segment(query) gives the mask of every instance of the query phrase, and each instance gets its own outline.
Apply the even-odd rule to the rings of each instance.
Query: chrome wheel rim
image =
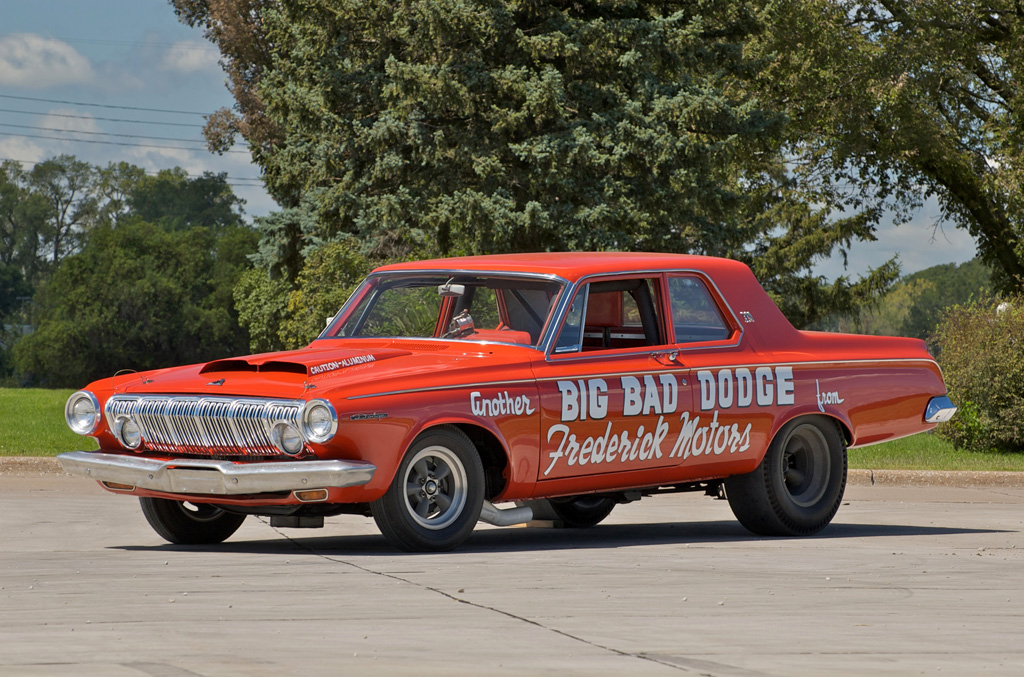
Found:
[[[446,447],[431,446],[418,451],[408,464],[405,476],[405,505],[409,515],[418,525],[431,530],[439,530],[450,526],[461,514],[467,502],[468,480],[466,470],[457,455]]]
[[[827,441],[823,433],[815,426],[804,425],[795,429],[786,441],[781,460],[781,475],[784,488],[795,505],[806,508],[815,506],[827,492],[831,470],[831,458]]]

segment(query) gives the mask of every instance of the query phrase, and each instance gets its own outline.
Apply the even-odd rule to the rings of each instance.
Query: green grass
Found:
[[[59,453],[75,450],[93,450],[99,448],[94,439],[77,435],[69,429],[64,419],[64,405],[73,390],[16,389],[0,388],[0,456],[54,456]]]
[[[0,388],[0,456],[54,456],[59,453],[76,449],[95,450],[97,446],[95,440],[74,434],[68,429],[63,416],[64,405],[72,390],[13,389]],[[985,453],[957,451],[947,442],[931,434],[922,434],[887,443],[848,451],[850,468],[877,469],[999,471],[1024,471],[1024,454]]]
[[[1009,453],[958,451],[948,442],[931,433],[925,433],[887,443],[849,450],[849,468],[876,469],[931,470],[956,471],[1024,471],[1024,453]]]

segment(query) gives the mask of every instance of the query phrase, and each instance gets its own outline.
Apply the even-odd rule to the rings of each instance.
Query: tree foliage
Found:
[[[738,0],[644,3],[625,0],[581,3],[436,0],[397,3],[378,0],[280,2],[272,0],[171,0],[183,22],[202,27],[221,50],[237,108],[212,115],[206,129],[211,148],[224,150],[240,132],[263,170],[268,188],[287,212],[268,222],[261,255],[272,254],[266,265],[288,271],[293,285],[299,261],[324,243],[354,236],[367,257],[394,258],[425,250],[444,255],[543,250],[620,249],[714,254],[748,260],[798,325],[838,308],[850,308],[884,288],[896,275],[892,262],[857,283],[843,278],[827,285],[808,271],[815,260],[873,235],[874,216],[853,212],[834,219],[832,203],[790,181],[783,144],[784,112],[759,99],[755,77],[769,62],[767,57],[750,58],[746,45],[762,30],[754,3]]]
[[[994,298],[991,282],[991,270],[976,258],[959,265],[951,263],[931,267],[904,277],[874,303],[864,307],[851,317],[832,317],[818,324],[818,328],[834,329],[839,331],[882,335],[905,336],[931,340],[945,311],[954,306],[977,302],[987,302]]]
[[[1024,332],[1024,298],[1018,296],[1001,303],[991,300],[978,301],[953,307],[944,317],[938,329],[939,358],[951,399],[959,405],[959,411],[951,422],[939,428],[939,432],[959,448],[982,451],[1024,452],[1024,342],[1019,341]]]
[[[36,165],[29,173],[15,163],[4,163],[0,179],[0,319],[15,327],[1,338],[0,377],[10,377],[12,349],[19,382],[56,386],[76,386],[123,368],[140,369],[213,358],[246,350],[249,336],[238,325],[232,290],[256,246],[257,234],[241,222],[240,202],[221,174],[190,178],[179,168],[148,177],[142,169],[124,162],[98,168],[66,155]],[[34,326],[34,333],[21,337],[21,326]]]
[[[239,232],[241,239],[248,239],[248,247],[239,247],[223,237],[217,238],[209,229],[198,227],[181,232],[170,232],[138,219],[115,228],[106,225],[96,228],[80,253],[65,260],[38,297],[37,330],[17,343],[14,350],[16,365],[23,376],[36,384],[54,387],[77,387],[101,376],[109,376],[122,369],[141,370],[202,361],[245,351],[247,335],[239,328],[230,303],[230,288],[246,265],[245,250],[254,245],[255,235],[247,230]]]
[[[235,288],[235,298],[241,324],[250,334],[250,346],[253,351],[266,351],[280,348],[291,349],[305,346],[319,334],[328,319],[336,314],[360,281],[369,271],[371,264],[360,254],[354,241],[328,243],[312,252],[297,275],[294,287],[281,278],[269,276],[265,270],[257,268],[245,273]]]
[[[168,170],[162,170],[154,176],[144,176],[137,179],[125,197],[127,206],[132,214],[146,221],[159,224],[166,230],[185,230],[192,227],[199,226],[215,229],[239,225],[241,221],[241,208],[245,201],[236,196],[227,181],[225,173],[215,174],[208,171],[197,177],[191,178],[181,167]]]
[[[1024,102],[1021,79],[1024,66],[1024,12],[1014,0],[917,0],[770,0],[764,3],[767,30],[750,45],[751,52],[771,58],[771,66],[758,73],[764,96],[789,110],[788,141],[798,182],[818,186],[837,201],[858,208],[894,208],[905,214],[935,195],[946,218],[975,236],[981,259],[993,269],[995,285],[1004,291],[1024,289],[1024,167],[1020,162],[1024,146]]]

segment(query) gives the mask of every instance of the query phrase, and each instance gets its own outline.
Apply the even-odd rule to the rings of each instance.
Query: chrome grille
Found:
[[[118,416],[130,415],[142,431],[143,448],[159,452],[192,455],[253,455],[264,456],[281,454],[272,441],[272,429],[277,423],[284,422],[299,428],[304,400],[239,399],[235,398],[157,395],[138,396],[118,395],[110,398],[105,405],[105,414],[108,426],[112,429]]]

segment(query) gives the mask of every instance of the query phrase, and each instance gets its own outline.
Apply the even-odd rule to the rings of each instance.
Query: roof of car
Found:
[[[457,257],[390,264],[377,270],[384,271],[459,270],[477,270],[503,272],[525,272],[556,275],[571,280],[588,275],[603,273],[653,271],[682,269],[711,271],[717,269],[747,268],[744,264],[726,259],[694,255],[633,252],[544,252]]]

